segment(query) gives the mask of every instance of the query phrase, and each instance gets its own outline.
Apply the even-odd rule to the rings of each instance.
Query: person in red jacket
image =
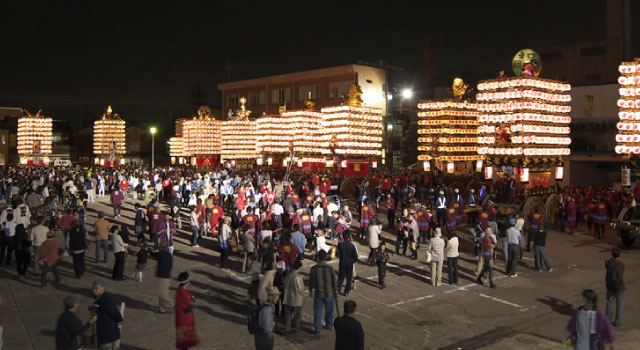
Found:
[[[456,212],[455,208],[451,207],[452,208],[448,208],[446,213],[447,219],[447,228],[449,232],[453,232],[453,231],[457,230]]]
[[[256,234],[257,236],[257,234],[256,230],[258,226],[259,217],[257,215],[253,214],[254,212],[253,207],[248,207],[247,210],[247,215],[245,215],[242,219],[243,226],[248,226],[249,228],[249,233],[257,240]]]
[[[221,223],[224,216],[224,210],[221,206],[217,205],[215,205],[211,210],[211,227],[212,233],[215,237],[218,233],[218,228]]]
[[[607,210],[607,206],[603,198],[601,196],[595,208],[595,231],[597,239],[604,239],[604,228],[608,221]]]
[[[331,180],[325,177],[322,177],[322,180],[320,184],[320,191],[325,194],[328,194],[330,190],[331,186]]]
[[[301,226],[301,222],[300,217],[302,215],[303,211],[303,209],[297,209],[296,212],[292,213],[290,213],[290,223],[291,221],[290,230],[292,231],[294,230],[294,226],[297,224],[299,228]]]
[[[115,217],[120,217],[121,215],[121,207],[123,200],[124,202],[124,197],[122,193],[119,189],[116,190],[111,192],[110,199],[113,206],[114,216]]]
[[[395,222],[396,204],[394,198],[390,195],[392,194],[387,194],[386,198],[387,216],[388,221],[389,225],[389,229],[394,229],[395,227]]]
[[[576,226],[576,210],[575,201],[573,197],[570,197],[567,206],[567,213],[566,217],[567,221],[567,224],[569,228],[569,234],[573,235],[573,230]]]
[[[124,179],[120,182],[120,189],[123,195],[123,201],[127,199],[127,192],[129,188],[129,184],[126,178],[122,178]]]
[[[427,237],[431,237],[429,235],[430,226],[429,224],[431,217],[427,210],[426,206],[424,205],[418,210],[415,216],[419,231],[422,243],[426,244]],[[418,244],[421,242],[419,240]]]
[[[199,231],[199,236],[201,237],[205,237],[206,235],[206,208],[203,203],[201,199],[197,199],[197,204],[195,210],[198,217]]]
[[[360,224],[359,234],[359,239],[363,239],[367,237],[367,229],[370,223],[372,218],[376,216],[376,214],[374,210],[370,204],[370,199],[366,199],[361,209]]]
[[[305,236],[309,242],[310,242],[313,237],[312,236],[313,229],[312,224],[312,218],[309,214],[304,214],[300,216],[301,226],[301,231]]]
[[[535,206],[533,212],[529,214],[528,218],[527,218],[529,225],[526,250],[531,251],[530,247],[531,243],[534,239],[536,234],[541,231],[542,219],[542,215],[539,210],[539,206]]]

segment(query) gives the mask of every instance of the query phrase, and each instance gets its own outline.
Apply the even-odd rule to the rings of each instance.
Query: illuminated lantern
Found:
[[[562,180],[564,175],[564,170],[563,166],[557,166],[555,169],[555,176],[554,176],[556,180]]]
[[[453,174],[455,170],[455,166],[453,162],[448,162],[447,165],[447,173],[452,174]]]
[[[477,161],[476,162],[476,172],[481,172],[482,170],[483,164],[483,160],[479,160]]]
[[[258,158],[257,157],[256,162],[258,166],[262,166],[263,164],[263,160],[262,158]]]
[[[303,166],[303,162],[300,160],[298,161],[297,162],[297,167],[301,168]]]
[[[428,172],[429,171],[431,170],[430,162],[429,160],[425,160],[423,163],[423,170]]]
[[[377,160],[372,160],[372,168],[375,168],[373,169],[377,168],[378,164]]]
[[[269,157],[268,159],[267,157],[267,163],[270,167],[273,163],[273,158]]]
[[[345,159],[346,160],[342,160],[341,163],[341,167],[343,168],[347,168],[347,160]]]
[[[334,162],[332,161],[334,160],[327,160],[325,161],[325,165],[328,169],[329,168],[333,167]]]
[[[174,165],[175,165],[176,161],[176,157],[172,156],[171,159],[171,164]]]
[[[97,165],[99,164],[100,160],[99,158],[94,158],[94,164]]]
[[[520,182],[523,183],[528,183],[529,181],[529,168],[528,168],[525,167],[520,169]]]
[[[20,159],[20,164],[28,164],[31,160],[35,166],[40,164],[40,157],[43,156],[43,158],[52,153],[52,130],[53,122],[52,118],[40,116],[40,111],[35,115],[30,114],[25,110],[28,116],[18,118],[17,141],[17,149]],[[41,161],[44,163],[44,159]]]
[[[210,107],[203,106],[198,109],[198,116],[191,119],[187,119],[183,120],[181,125],[182,137],[182,155],[188,157],[192,157],[192,165],[198,165],[197,158],[206,159],[212,158],[216,155],[220,154],[222,149],[221,142],[221,122],[214,119]]]
[[[620,86],[618,90],[620,98],[616,102],[620,110],[618,116],[621,122],[617,123],[617,128],[620,132],[615,136],[617,144],[614,151],[618,154],[640,154],[640,140],[634,132],[640,131],[640,120],[638,120],[639,112],[637,111],[640,107],[640,99],[637,99],[640,92],[640,79],[638,73],[637,67],[640,63],[640,59],[636,58],[634,62],[622,62],[619,67],[619,71],[622,75],[617,79]]]
[[[488,179],[493,179],[493,167],[491,166],[486,166],[485,168],[484,175],[485,179],[490,180]]]
[[[108,160],[110,165],[114,163],[112,162],[121,160],[125,153],[126,146],[125,139],[125,130],[126,124],[124,120],[120,118],[118,114],[113,114],[111,106],[108,106],[101,119],[94,121],[94,154]]]
[[[287,167],[288,163],[288,160],[286,159],[284,159],[282,165],[283,163],[283,167]]]
[[[221,127],[221,159],[254,159],[258,157],[256,138],[256,122],[249,120],[229,120],[227,121],[223,121]]]
[[[236,165],[236,161],[235,160],[231,160],[230,164],[231,164],[232,167],[235,167]]]

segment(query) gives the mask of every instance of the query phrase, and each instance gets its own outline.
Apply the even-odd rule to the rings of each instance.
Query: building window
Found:
[[[277,103],[281,104],[291,102],[291,89],[289,88],[283,88],[281,89],[273,89],[272,92],[272,97],[271,102],[273,103]]]
[[[595,47],[591,47],[583,48],[580,50],[582,58],[583,57],[596,56],[600,55],[604,55],[606,52],[606,50],[604,46],[599,46]]]
[[[227,96],[227,104],[228,108],[236,108],[238,107],[239,99],[237,94],[232,94]]]
[[[265,105],[266,103],[266,91],[262,90],[264,91],[259,91],[257,94],[258,98],[257,99],[258,105]]]
[[[247,105],[250,106],[256,106],[257,104],[257,93],[255,92],[249,92],[247,95]]]
[[[321,86],[319,85],[307,85],[303,86],[300,86],[298,91],[299,91],[298,101],[303,101],[309,98],[312,100],[319,100],[321,97]]]
[[[348,92],[351,84],[351,81],[341,81],[343,82],[338,82],[330,83],[329,86],[329,98],[345,98],[348,96]]]

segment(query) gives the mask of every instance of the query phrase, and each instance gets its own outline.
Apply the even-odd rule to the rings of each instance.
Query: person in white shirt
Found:
[[[26,228],[30,226],[31,213],[28,206],[20,201],[20,204],[16,207],[14,211],[14,215],[15,219],[14,220],[16,224],[22,224]]]
[[[13,214],[9,213],[7,216],[7,220],[4,224],[2,228],[4,232],[4,237],[0,241],[0,264],[4,260],[6,264],[10,264],[12,259],[14,243],[13,241],[15,237],[16,226],[17,226],[13,219]],[[6,261],[5,258],[5,252],[6,254]]]
[[[445,248],[445,255],[447,259],[448,271],[449,284],[454,285],[458,285],[458,268],[459,246],[459,240],[457,236],[455,231],[451,231],[449,235],[449,239]]]
[[[199,225],[198,214],[195,209],[195,206],[192,206],[191,209],[190,217],[190,221],[192,232],[192,237],[191,246],[195,248],[200,246],[197,244],[197,240],[199,237]]]
[[[45,225],[45,219],[42,215],[37,218],[37,225],[31,229],[30,235],[30,239],[33,243],[34,254],[32,255],[35,257],[39,257],[39,253],[40,247],[44,242],[47,238],[47,232],[50,230]],[[33,259],[33,265],[34,271],[38,271],[39,269],[37,265],[38,263],[38,259]]]
[[[379,241],[380,235],[382,231],[382,226],[380,222],[375,217],[372,222],[368,227],[368,243],[370,251],[368,262],[371,267],[375,264],[375,255],[379,247]]]

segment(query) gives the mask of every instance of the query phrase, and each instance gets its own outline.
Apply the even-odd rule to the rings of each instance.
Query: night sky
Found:
[[[2,47],[0,58],[0,106],[41,107],[69,118],[85,115],[98,115],[108,102],[128,112],[128,118],[143,120],[159,117],[192,115],[193,90],[199,85],[208,104],[219,105],[221,96],[215,85],[228,79],[235,80],[364,61],[376,62],[381,59],[388,64],[406,68],[407,83],[419,90],[425,82],[423,44],[424,37],[433,37],[436,47],[435,83],[448,85],[453,75],[460,74],[469,81],[493,77],[500,68],[509,71],[511,57],[518,49],[560,43],[603,39],[605,34],[605,0],[565,1],[460,1],[345,1],[341,2],[315,1],[282,2],[278,1],[176,1],[166,4],[156,1],[63,1],[42,3],[30,1],[2,1],[0,28]]]

